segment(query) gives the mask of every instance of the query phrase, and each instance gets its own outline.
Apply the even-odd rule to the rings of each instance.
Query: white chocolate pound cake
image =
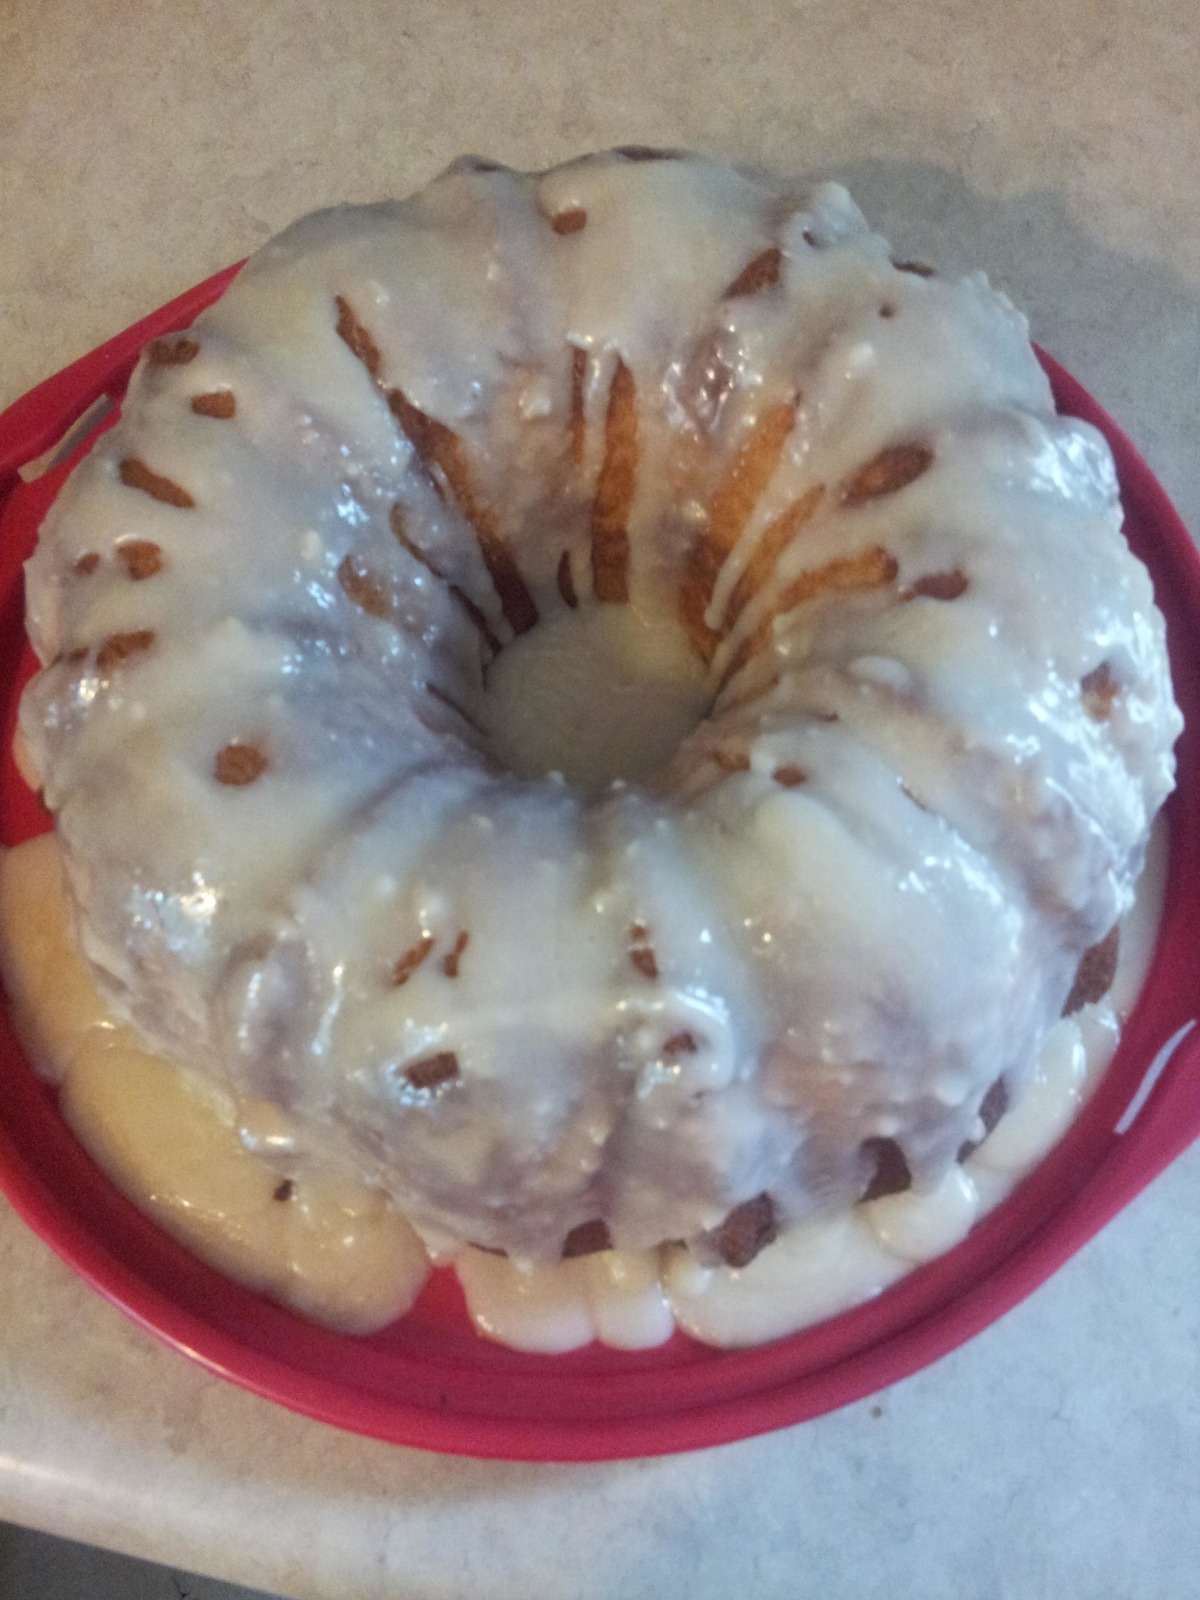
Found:
[[[57,828],[79,939],[110,1001],[146,1041],[239,1102],[271,1105],[287,1122],[280,1175],[331,1159],[382,1190],[426,1237],[534,1261],[688,1240],[699,1257],[744,1266],[777,1231],[894,1190],[935,1191],[1025,1083],[1057,1018],[1104,992],[1155,814],[1171,789],[1178,721],[1149,577],[1124,544],[1112,457],[1090,426],[1057,415],[1021,315],[978,274],[956,280],[893,258],[841,188],[756,180],[698,158],[627,149],[531,175],[464,160],[410,200],[314,214],[267,244],[191,330],[148,347],[122,412],[62,493],[28,567],[29,629],[43,668],[23,699],[21,727]]]

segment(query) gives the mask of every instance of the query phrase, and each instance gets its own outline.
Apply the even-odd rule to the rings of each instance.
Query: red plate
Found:
[[[855,1311],[755,1350],[718,1352],[678,1335],[661,1349],[630,1354],[597,1347],[557,1357],[527,1356],[486,1342],[473,1334],[453,1275],[436,1272],[412,1313],[380,1334],[361,1340],[326,1331],[234,1284],[197,1260],[143,1217],[122,1197],[74,1140],[0,1014],[0,1185],[20,1214],[68,1263],[137,1321],[216,1373],[303,1413],[367,1435],[439,1451],[527,1460],[612,1459],[713,1445],[804,1420],[866,1395],[926,1365],[985,1327],[1040,1284],[1200,1133],[1200,985],[1196,982],[1200,913],[1200,554],[1135,448],[1080,386],[1049,357],[1042,356],[1060,409],[1093,422],[1108,437],[1118,464],[1130,543],[1150,569],[1167,623],[1176,692],[1188,725],[1179,747],[1179,787],[1169,805],[1170,862],[1164,919],[1148,980],[1107,1075],[1063,1141],[962,1244]],[[47,451],[102,394],[119,401],[141,346],[154,335],[184,328],[227,287],[236,266],[192,290],[35,389],[0,417],[0,701],[6,717],[0,766],[0,838],[9,845],[45,829],[49,822],[15,772],[9,750],[19,690],[34,666],[24,638],[21,567],[69,463],[25,484],[16,469]]]

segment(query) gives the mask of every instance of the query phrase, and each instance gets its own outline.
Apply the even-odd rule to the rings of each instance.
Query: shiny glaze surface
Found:
[[[622,1248],[693,1237],[760,1192],[796,1224],[863,1192],[866,1139],[896,1139],[921,1189],[942,1183],[991,1083],[1027,1079],[1085,951],[1129,908],[1152,816],[1170,787],[1177,720],[1146,574],[1123,545],[1111,458],[1093,429],[1055,416],[1021,317],[977,275],[958,281],[897,268],[840,188],[793,194],[694,159],[633,161],[611,154],[532,177],[460,166],[410,201],[307,218],[264,249],[194,331],[195,354],[142,366],[118,430],[104,439],[60,500],[29,569],[31,633],[46,669],[28,693],[22,723],[61,838],[84,947],[113,999],[152,1044],[203,1072],[234,1098],[267,1099],[293,1120],[298,1148],[325,1149],[386,1189],[422,1229],[548,1261],[573,1227],[601,1218]],[[722,556],[693,632],[708,649],[713,708],[654,781],[593,794],[504,773],[478,730],[490,648],[563,604],[563,553],[579,606],[597,605],[595,533],[618,372],[637,387],[637,474],[624,506],[631,596],[675,617],[695,573]],[[863,471],[899,448],[928,454],[927,468],[893,493],[865,493]],[[526,596],[502,592],[480,534],[499,527]],[[267,761],[247,782],[214,780],[231,747]],[[747,498],[756,447],[786,411],[778,452]],[[1120,690],[1097,720],[1080,683],[1102,670]],[[447,489],[445,439],[411,413],[453,432],[469,466]],[[839,588],[839,577],[876,552],[879,582]],[[367,359],[339,329],[341,302],[370,337]],[[773,251],[775,279],[731,293]],[[921,589],[957,573],[968,581],[951,599]]]
[[[1109,996],[1054,1025],[1024,1094],[966,1160],[952,1166],[935,1189],[890,1195],[793,1226],[741,1270],[699,1259],[683,1244],[647,1251],[610,1250],[555,1264],[525,1265],[467,1246],[427,1250],[381,1192],[310,1158],[294,1178],[295,1142],[286,1119],[265,1102],[235,1104],[179,1064],[144,1051],[132,1030],[113,1016],[71,937],[58,850],[51,834],[27,842],[0,858],[0,970],[20,1034],[38,1071],[57,1087],[64,1116],[82,1143],[133,1202],[202,1258],[238,1281],[332,1328],[362,1335],[386,1326],[410,1308],[433,1262],[456,1270],[471,1319],[481,1335],[513,1347],[552,1355],[597,1341],[618,1349],[644,1349],[664,1343],[679,1325],[704,1343],[743,1346],[790,1333],[870,1298],[920,1264],[952,1248],[1054,1145],[1113,1056],[1121,1018],[1132,1008],[1149,962],[1161,908],[1167,856],[1165,829],[1158,829],[1135,905],[1122,927],[1123,955]]]

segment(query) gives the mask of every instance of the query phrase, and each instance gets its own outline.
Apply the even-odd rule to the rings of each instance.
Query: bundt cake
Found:
[[[696,1259],[742,1268],[782,1229],[896,1190],[934,1191],[1026,1082],[1056,1018],[1104,992],[1155,814],[1171,788],[1178,720],[1149,579],[1125,544],[1110,452],[1090,426],[1057,415],[1021,315],[978,274],[958,279],[892,256],[842,189],[755,179],[696,156],[625,148],[531,175],[465,159],[406,202],[336,208],[303,219],[264,247],[192,329],[148,346],[122,411],[62,492],[27,569],[29,630],[43,667],[22,701],[21,728],[56,826],[78,936],[108,998],[152,1047],[288,1120],[284,1178],[320,1155],[374,1183],[440,1249],[464,1242],[529,1263],[686,1240]]]

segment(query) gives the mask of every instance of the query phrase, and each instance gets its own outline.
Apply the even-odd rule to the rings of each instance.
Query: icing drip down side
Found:
[[[958,1242],[1056,1142],[1107,1065],[1149,963],[1166,878],[1166,834],[1159,827],[1134,910],[1122,927],[1122,957],[1110,993],[1054,1026],[1027,1088],[964,1160],[933,1189],[881,1197],[784,1230],[743,1269],[722,1265],[679,1245],[641,1253],[607,1249],[549,1266],[518,1265],[500,1256],[443,1241],[425,1246],[384,1195],[329,1164],[300,1157],[289,1120],[267,1103],[224,1099],[178,1064],[146,1052],[132,1031],[113,1017],[75,946],[68,923],[57,848],[48,835],[8,852],[0,862],[0,967],[18,1031],[35,1065],[58,1089],[63,1113],[85,1147],[138,1207],[216,1268],[314,1320],[353,1334],[375,1331],[409,1310],[433,1262],[454,1266],[464,1289],[470,1315],[481,1334],[517,1348],[553,1354],[595,1341],[626,1350],[662,1344],[679,1326],[707,1344],[743,1345],[781,1336],[853,1306]]]

